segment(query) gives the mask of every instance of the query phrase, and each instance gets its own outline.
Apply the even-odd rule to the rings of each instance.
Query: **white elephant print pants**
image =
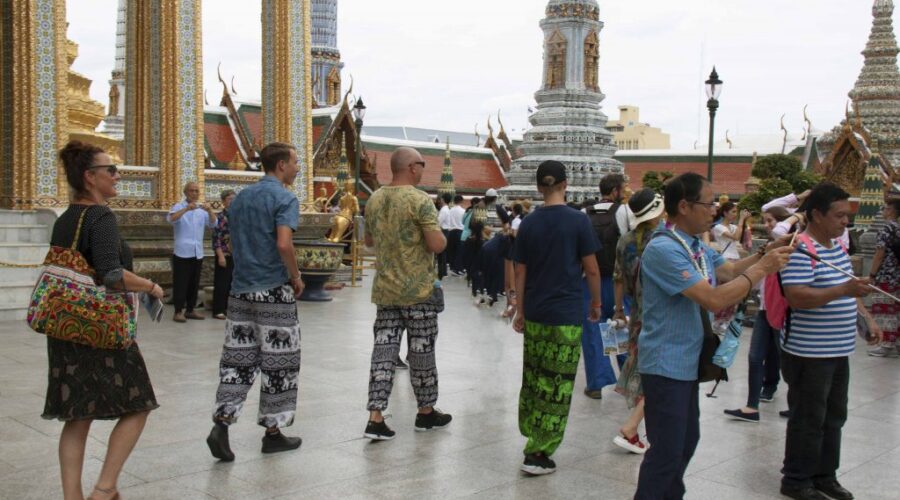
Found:
[[[293,422],[296,408],[300,362],[300,331],[296,304],[291,287],[286,285],[264,291],[244,294],[230,294],[225,331],[225,339],[219,369],[220,381],[216,394],[214,420],[232,423],[238,419],[247,395],[257,376],[261,373],[261,391],[257,424],[269,428],[290,426]]]

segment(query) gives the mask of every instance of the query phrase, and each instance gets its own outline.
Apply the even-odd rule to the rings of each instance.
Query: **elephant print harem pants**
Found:
[[[436,402],[438,394],[438,382],[434,348],[438,331],[438,314],[434,306],[426,303],[422,303],[409,306],[386,306],[378,305],[374,327],[374,344],[371,361],[369,385],[369,395],[367,407],[369,411],[385,411],[392,389],[395,366],[395,361],[399,358],[400,344],[404,330],[407,330],[407,342],[408,346],[407,361],[409,365],[410,379],[417,402],[418,408],[432,407]]]
[[[527,438],[524,454],[541,453],[547,456],[552,455],[561,443],[567,423],[574,383],[580,357],[582,325],[545,325],[525,320],[523,374],[518,413],[520,433]]]
[[[223,421],[230,424],[238,419],[247,395],[257,376],[261,372],[261,392],[259,404],[258,424],[268,428],[289,426],[293,423],[296,407],[300,361],[300,333],[296,304],[291,286],[285,285],[259,292],[229,295],[224,345],[220,363],[220,381],[216,395],[215,421]]]

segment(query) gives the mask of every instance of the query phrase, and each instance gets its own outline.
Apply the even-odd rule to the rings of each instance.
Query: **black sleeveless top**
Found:
[[[86,210],[80,237],[76,247],[96,272],[98,281],[107,286],[119,285],[123,278],[123,270],[133,270],[133,256],[130,248],[120,237],[114,213],[107,206],[72,204],[57,220],[53,228],[50,245],[69,248],[74,238],[80,216]]]

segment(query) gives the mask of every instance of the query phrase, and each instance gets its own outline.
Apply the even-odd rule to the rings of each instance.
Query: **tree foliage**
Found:
[[[670,178],[674,177],[674,173],[670,171],[657,172],[652,170],[644,173],[642,180],[642,184],[644,188],[649,188],[662,195],[664,191],[665,184]]]
[[[811,188],[822,180],[820,175],[804,170],[800,160],[792,156],[780,154],[774,154],[759,158],[752,170],[752,175],[760,180],[759,190],[743,197],[739,204],[740,208],[749,210],[754,213],[759,213],[763,205],[771,200],[788,194],[792,192],[799,193]]]

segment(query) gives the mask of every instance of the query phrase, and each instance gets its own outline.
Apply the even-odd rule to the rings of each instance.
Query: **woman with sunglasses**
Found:
[[[84,498],[81,481],[86,442],[92,422],[96,420],[118,420],[109,437],[106,456],[99,477],[89,499],[118,499],[117,481],[123,466],[140,436],[150,411],[158,407],[146,367],[137,343],[123,350],[100,349],[47,337],[49,376],[43,418],[64,421],[60,437],[59,454],[63,495],[66,500]],[[120,237],[115,216],[107,205],[108,200],[118,195],[116,185],[120,178],[116,166],[102,149],[77,141],[71,141],[61,150],[60,155],[71,191],[71,202],[67,210],[61,214],[54,225],[50,245],[68,247],[72,245],[83,213],[82,229],[75,247],[94,270],[97,280],[108,288],[147,293],[161,300],[164,292],[159,285],[132,273],[132,252]]]

